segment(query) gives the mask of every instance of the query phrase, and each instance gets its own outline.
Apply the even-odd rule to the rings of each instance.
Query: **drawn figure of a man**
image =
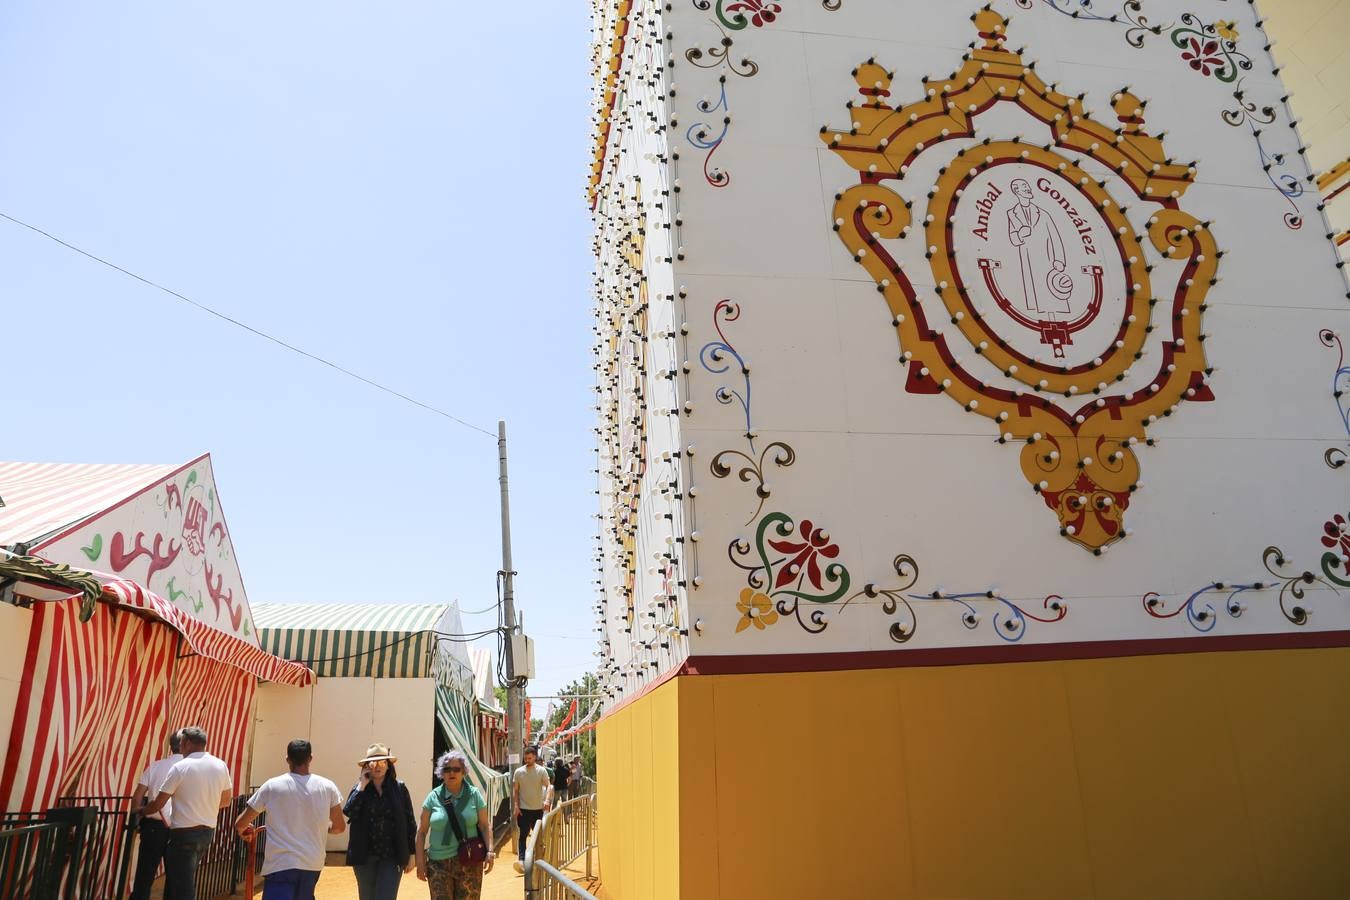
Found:
[[[1029,312],[1045,314],[1070,312],[1069,302],[1073,285],[1072,278],[1065,272],[1066,260],[1064,245],[1059,231],[1052,217],[1033,202],[1032,188],[1027,180],[1019,178],[1011,182],[1010,189],[1018,200],[1007,212],[1010,241],[1019,251],[1025,305]]]

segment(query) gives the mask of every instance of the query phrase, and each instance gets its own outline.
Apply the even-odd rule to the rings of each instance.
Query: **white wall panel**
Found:
[[[268,778],[286,772],[285,745],[294,738],[308,738],[315,748],[312,771],[334,780],[344,798],[360,774],[356,761],[363,757],[371,743],[385,743],[399,759],[399,775],[407,784],[417,804],[431,787],[431,760],[434,749],[434,681],[428,679],[318,678],[312,687],[296,688],[267,684],[259,686],[251,784],[256,786]],[[329,837],[329,852],[346,850],[347,833]]]
[[[417,805],[433,785],[435,712],[434,683],[432,679],[377,679],[373,685],[371,739],[387,742],[399,756],[399,775],[407,784]]]
[[[726,3],[673,2],[656,27],[629,33],[639,48],[660,45],[664,115],[634,123],[615,165],[660,161],[663,142],[672,141],[679,156],[641,177],[680,186],[649,211],[649,233],[676,236],[674,321],[685,325],[669,346],[688,372],[679,382],[678,446],[697,447],[682,475],[695,490],[683,500],[690,616],[704,626],[689,637],[693,655],[813,653],[1238,635],[1307,634],[1350,628],[1350,592],[1322,568],[1324,524],[1350,512],[1350,468],[1332,469],[1323,455],[1350,449],[1350,434],[1332,389],[1340,355],[1331,331],[1347,330],[1346,283],[1327,238],[1279,79],[1251,5],[1202,0],[1182,8],[1146,0],[1133,21],[1092,19],[1105,8],[1055,0],[1001,0],[992,7],[1009,19],[1006,45],[1112,133],[1122,126],[1112,102],[1125,85],[1145,102],[1142,132],[1163,137],[1166,158],[1198,166],[1178,205],[1208,226],[1223,256],[1202,317],[1212,402],[1185,401],[1146,429],[1158,446],[1138,448],[1139,480],[1124,517],[1131,536],[1097,555],[1060,535],[1058,521],[1021,469],[1022,442],[999,445],[1000,426],[941,394],[912,393],[886,298],[834,229],[836,195],[859,183],[861,173],[821,140],[822,124],[849,137],[861,98],[852,70],[872,56],[894,74],[884,104],[903,107],[959,68],[978,37],[971,17],[983,4],[882,0],[778,0],[772,17],[736,19]],[[881,182],[911,204],[909,236],[878,241],[912,283],[924,314],[973,377],[994,389],[1018,384],[964,341],[940,297],[929,261],[928,194],[959,150],[988,139],[1047,143],[1053,130],[1008,102],[975,116],[975,136],[928,142],[903,174]],[[807,628],[785,613],[764,629],[749,625],[737,605],[751,573],[732,564],[736,539],[753,542],[756,526],[777,511],[826,529],[817,565],[841,565],[850,589],[828,603],[803,605]],[[1140,238],[1156,304],[1139,361],[1105,392],[1146,392],[1158,375],[1175,320],[1170,306],[1184,265],[1155,251],[1145,234],[1160,205],[1078,150],[1057,149],[1104,185]],[[1334,54],[1305,33],[1341,4],[1329,2],[1303,17],[1303,54]],[[700,354],[725,342],[739,359],[727,372],[703,365]],[[1186,57],[1192,35],[1221,43],[1197,70]],[[792,466],[759,457],[775,441],[794,448]],[[1103,298],[1109,315],[1123,319],[1122,281]],[[1073,410],[1092,399],[1090,371],[1077,399],[1052,401]],[[982,248],[959,235],[954,242],[958,263]],[[742,431],[746,410],[728,397],[749,396],[753,441]],[[797,550],[769,550],[775,575]],[[1285,567],[1262,557],[1271,545],[1285,552]],[[721,450],[730,472],[710,468]],[[912,630],[895,641],[891,624]]]
[[[272,777],[288,771],[285,759],[287,743],[295,739],[309,739],[313,743],[311,720],[314,686],[298,687],[269,683],[258,685],[256,697],[254,739],[249,786],[255,787]],[[318,755],[324,748],[316,750],[315,772],[334,771],[338,760],[329,753]]]
[[[331,761],[327,766],[315,768],[322,773],[326,771],[344,795],[349,791],[359,774],[356,762],[364,756],[369,745],[375,740],[388,740],[383,736],[375,737],[373,733],[374,713],[373,704],[376,678],[319,678],[314,687],[310,727],[316,756]],[[327,847],[329,851],[344,851],[347,846],[348,834],[329,836]],[[391,744],[394,754],[402,750]]]

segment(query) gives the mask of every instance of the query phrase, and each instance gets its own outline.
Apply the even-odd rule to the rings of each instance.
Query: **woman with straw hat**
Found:
[[[396,900],[402,875],[413,868],[415,862],[414,847],[416,828],[412,803],[408,789],[397,777],[395,766],[397,760],[387,745],[376,743],[369,746],[365,757],[357,762],[362,772],[349,794],[344,810],[350,826],[350,836],[346,860],[355,870],[360,900]]]

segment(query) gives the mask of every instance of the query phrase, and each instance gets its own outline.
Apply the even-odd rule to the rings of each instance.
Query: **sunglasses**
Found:
[[[460,773],[464,771],[463,766],[447,766],[441,771],[444,773]]]

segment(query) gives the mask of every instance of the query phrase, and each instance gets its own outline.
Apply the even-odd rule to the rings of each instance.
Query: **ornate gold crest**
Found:
[[[1195,167],[1167,159],[1160,139],[1143,132],[1143,101],[1123,89],[1112,98],[1117,128],[1092,119],[1079,98],[1053,91],[1004,43],[1008,20],[986,7],[972,17],[980,36],[958,72],[946,81],[925,81],[922,99],[898,109],[887,104],[893,77],[871,59],[853,72],[865,101],[850,104],[851,127],[822,130],[822,140],[861,175],[861,182],[838,195],[833,216],[840,238],[877,284],[890,308],[913,393],[945,393],[968,411],[998,422],[1000,444],[1020,440],[1022,472],[1057,516],[1063,536],[1097,553],[1125,535],[1124,513],[1140,483],[1135,446],[1158,418],[1172,415],[1183,400],[1210,400],[1201,319],[1220,256],[1208,226],[1180,209],[1178,201],[1195,178]],[[910,236],[912,204],[884,182],[901,180],[944,144],[954,150],[936,171],[920,230],[935,295],[925,300],[892,241]],[[994,116],[987,137],[976,126],[981,115],[1019,110],[1048,135],[1043,146],[1007,136],[1006,117]],[[1131,196],[1148,208],[1130,211],[1116,199]],[[963,362],[956,335],[976,354]],[[1147,247],[1131,221],[1147,233]]]

